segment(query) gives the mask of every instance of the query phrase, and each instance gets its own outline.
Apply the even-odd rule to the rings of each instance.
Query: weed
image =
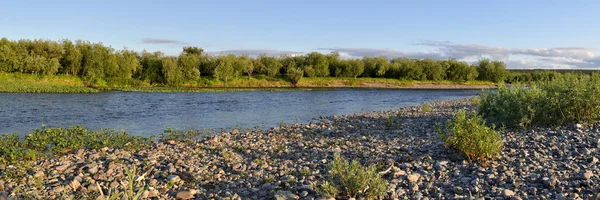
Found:
[[[304,168],[300,170],[299,170],[298,174],[301,176],[310,176],[312,175],[312,171],[311,173],[310,169]]]
[[[421,110],[425,112],[431,112],[431,105],[429,103],[425,103],[421,105]]]
[[[158,138],[159,140],[164,142],[172,140],[172,141],[181,142],[189,142],[193,141],[198,140],[208,135],[208,130],[203,131],[199,130],[187,130],[179,131],[175,129],[167,128],[164,132],[160,134]]]
[[[126,168],[125,170],[128,178],[128,184],[126,190],[122,192],[113,191],[109,191],[108,197],[103,194],[102,189],[98,183],[97,184],[98,190],[99,188],[100,195],[99,199],[108,200],[126,199],[127,200],[136,200],[141,199],[142,195],[147,189],[146,187],[138,188],[139,186],[135,183],[140,181],[144,179],[144,177],[140,176],[136,179],[136,168],[135,166],[130,170]]]

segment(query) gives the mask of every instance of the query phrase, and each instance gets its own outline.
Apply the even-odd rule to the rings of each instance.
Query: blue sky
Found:
[[[440,58],[452,57],[469,61],[487,57],[506,61],[510,68],[580,68],[599,67],[600,27],[596,24],[600,16],[600,1],[512,1],[332,1],[319,1],[313,0],[293,1],[273,0],[239,1],[222,0],[218,1],[170,1],[110,0],[89,2],[79,1],[18,1],[4,0],[0,14],[0,36],[12,39],[79,39],[103,43],[118,49],[125,47],[136,50],[162,51],[172,55],[178,54],[183,46],[199,46],[212,53],[224,52],[252,54],[265,53],[271,54],[339,51],[345,58],[380,55],[391,57]]]

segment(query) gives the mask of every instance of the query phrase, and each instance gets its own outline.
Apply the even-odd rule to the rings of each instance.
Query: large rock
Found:
[[[185,200],[194,198],[194,195],[188,191],[181,191],[176,194],[176,199],[178,199]]]
[[[287,191],[277,191],[274,195],[275,200],[296,200],[300,198],[298,195],[291,193],[293,192]]]
[[[418,182],[420,178],[420,174],[412,174],[407,176],[407,180],[411,183],[416,183]]]
[[[509,198],[514,196],[516,194],[511,190],[505,189],[503,192],[503,197],[505,198]]]

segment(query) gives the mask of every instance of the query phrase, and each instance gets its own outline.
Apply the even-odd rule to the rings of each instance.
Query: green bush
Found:
[[[482,117],[475,114],[469,116],[465,110],[461,109],[455,115],[448,123],[445,132],[439,125],[437,130],[446,146],[465,154],[469,160],[476,160],[484,163],[488,160],[493,159],[499,154],[503,147],[501,135],[502,130],[498,131],[495,130],[495,126],[490,127],[486,125]]]
[[[500,86],[497,92],[484,92],[481,96],[481,104],[479,112],[485,117],[493,122],[498,122],[510,127],[520,126],[525,128],[536,125],[545,126],[559,126],[571,123],[579,123],[590,124],[596,122],[600,119],[600,78],[597,74],[591,75],[578,75],[566,74],[551,81],[533,83],[528,86],[518,85],[510,87]]]
[[[388,182],[382,179],[375,166],[364,167],[356,161],[349,162],[344,159],[338,154],[336,152],[330,171],[330,178],[322,184],[320,188],[320,192],[325,195],[331,197],[342,196],[350,198],[358,198],[360,197],[368,199],[379,199],[383,198],[388,187]]]

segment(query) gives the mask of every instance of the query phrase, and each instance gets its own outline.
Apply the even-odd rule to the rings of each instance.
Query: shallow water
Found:
[[[265,91],[239,92],[170,93],[116,92],[109,92],[86,94],[56,94],[0,93],[0,133],[19,133],[24,134],[33,129],[39,128],[44,124],[51,127],[75,125],[80,124],[90,129],[108,128],[128,131],[138,135],[147,136],[160,133],[167,128],[186,129],[206,129],[240,127],[245,128],[259,126],[264,129],[276,126],[281,122],[292,123],[296,122],[305,123],[316,117],[382,110],[387,110],[439,100],[473,96],[481,92],[480,90],[399,90],[377,89],[333,89],[327,90],[273,92]]]

